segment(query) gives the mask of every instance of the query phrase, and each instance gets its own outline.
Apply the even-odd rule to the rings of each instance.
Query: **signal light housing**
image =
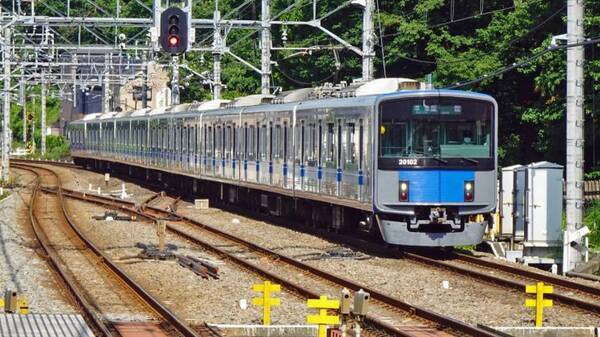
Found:
[[[400,181],[399,184],[399,197],[400,201],[408,201],[409,199],[409,182],[407,181]]]
[[[181,9],[176,7],[172,7],[163,11],[161,15],[161,25],[160,38],[161,46],[164,51],[173,55],[184,53],[188,47],[188,36],[189,32],[188,27],[188,14]]]
[[[468,202],[472,202],[474,199],[474,181],[465,181],[464,184],[464,201]]]

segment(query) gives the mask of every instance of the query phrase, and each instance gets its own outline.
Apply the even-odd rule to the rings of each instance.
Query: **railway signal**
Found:
[[[188,19],[188,13],[177,7],[172,7],[163,11],[161,15],[160,30],[160,40],[162,49],[166,52],[175,55],[186,52],[188,48],[188,36],[189,32]]]

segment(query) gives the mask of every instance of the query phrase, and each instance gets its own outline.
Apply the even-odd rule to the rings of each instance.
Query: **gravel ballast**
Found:
[[[327,270],[392,295],[410,303],[474,324],[478,323],[493,326],[531,326],[534,314],[532,310],[524,307],[525,293],[496,286],[433,267],[405,260],[381,257],[353,250],[317,237],[213,208],[201,211],[193,209],[189,203],[180,202],[178,212],[211,225],[237,236],[298,259],[322,269]],[[553,308],[545,310],[545,326],[600,326],[600,316],[587,313],[557,304]],[[99,179],[99,174],[77,170],[77,175],[91,179]],[[129,189],[141,197],[146,190],[132,186]],[[169,204],[169,200],[160,200],[159,205]],[[300,273],[296,281],[303,282]]]

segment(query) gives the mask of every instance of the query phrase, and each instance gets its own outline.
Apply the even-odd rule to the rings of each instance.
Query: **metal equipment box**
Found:
[[[525,218],[524,215],[525,211],[524,206],[525,180],[526,173],[524,165],[514,165],[502,168],[501,197],[501,216],[500,237],[508,238],[512,237],[516,241],[522,241],[524,237]]]
[[[527,166],[526,194],[525,203],[526,219],[525,236],[525,240],[529,245],[538,246],[562,246],[563,180],[563,166],[545,161],[531,164]]]

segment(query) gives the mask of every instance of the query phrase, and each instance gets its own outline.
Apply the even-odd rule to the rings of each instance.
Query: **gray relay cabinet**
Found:
[[[557,164],[544,161],[530,164],[526,166],[516,165],[502,168],[502,223],[500,231],[500,236],[512,238],[516,242],[522,241],[523,250],[522,255],[523,262],[533,264],[550,264],[558,262],[562,241],[563,183],[563,167]]]

